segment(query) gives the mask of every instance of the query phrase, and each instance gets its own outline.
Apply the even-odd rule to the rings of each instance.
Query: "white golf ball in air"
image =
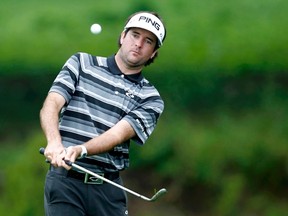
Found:
[[[90,30],[92,34],[97,34],[101,33],[102,29],[101,25],[99,24],[93,24],[92,26],[91,24]]]

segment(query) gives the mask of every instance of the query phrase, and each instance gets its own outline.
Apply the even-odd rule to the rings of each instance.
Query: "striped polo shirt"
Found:
[[[56,92],[60,94],[65,98],[66,102],[61,111],[59,126],[60,133],[62,137],[62,142],[65,147],[82,144],[93,138],[98,136],[106,131],[122,119],[127,120],[136,132],[136,136],[132,139],[139,144],[144,144],[147,139],[151,134],[155,127],[158,119],[164,108],[164,103],[155,87],[144,78],[141,73],[132,75],[124,75],[117,66],[114,55],[109,57],[103,57],[95,56],[85,53],[76,53],[68,59],[54,81],[52,86],[49,92]],[[128,141],[117,146],[108,152],[91,156],[78,160],[79,164],[96,172],[107,172],[123,170],[129,166],[129,151],[130,139]]]

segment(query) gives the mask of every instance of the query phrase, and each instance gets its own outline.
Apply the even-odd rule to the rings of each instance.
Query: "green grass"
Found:
[[[164,2],[146,1],[141,3],[129,0],[120,1],[88,1],[84,3],[77,1],[55,1],[41,2],[32,0],[19,2],[6,0],[0,2],[0,37],[1,45],[0,62],[2,66],[1,73],[11,72],[13,68],[23,68],[19,72],[23,73],[38,69],[42,66],[60,67],[70,54],[79,51],[83,51],[105,55],[113,53],[117,48],[116,42],[124,24],[126,17],[133,12],[144,9],[158,11],[163,17],[167,25],[168,33],[167,40],[161,52],[160,64],[154,67],[157,71],[160,67],[165,71],[180,65],[184,68],[192,70],[220,68],[229,72],[236,70],[243,65],[247,65],[268,70],[280,70],[287,67],[287,27],[288,19],[286,15],[288,4],[285,0],[239,1],[228,2],[223,0],[214,2],[209,0],[199,1],[170,0]],[[103,32],[96,36],[91,34],[89,30],[90,25],[98,21],[103,27]]]
[[[133,166],[140,170],[151,166],[160,173],[164,179],[170,179],[171,185],[166,187],[171,187],[174,193],[182,191],[181,196],[198,197],[193,206],[187,207],[192,209],[199,204],[199,208],[208,215],[245,215],[262,212],[258,215],[272,215],[273,211],[283,213],[288,210],[282,203],[285,196],[285,179],[287,179],[286,170],[287,159],[286,154],[288,150],[287,141],[288,116],[285,110],[285,105],[274,105],[268,109],[264,108],[239,115],[227,112],[210,115],[206,118],[192,117],[188,118],[189,114],[183,115],[179,114],[177,118],[171,116],[159,125],[156,136],[152,136],[150,142],[142,149],[132,146],[133,152],[132,161],[137,162]],[[202,188],[202,195],[197,193],[197,188]],[[180,200],[173,201],[181,206]],[[205,207],[201,208],[201,203],[206,203]],[[260,195],[263,200],[257,200]],[[274,205],[280,207],[277,211]]]

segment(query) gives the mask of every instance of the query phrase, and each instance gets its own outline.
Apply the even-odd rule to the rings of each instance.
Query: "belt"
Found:
[[[87,184],[100,184],[107,183],[103,181],[103,180],[91,175],[87,173],[80,172],[70,169],[71,170],[67,170],[64,168],[60,167],[58,168],[53,167],[55,166],[50,166],[50,171],[58,173],[58,174],[66,176],[66,177],[76,179],[81,181]],[[112,181],[118,178],[119,178],[119,172],[108,172],[104,173],[96,173],[99,175],[103,177]]]

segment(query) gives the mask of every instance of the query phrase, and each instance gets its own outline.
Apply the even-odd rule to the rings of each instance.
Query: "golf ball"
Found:
[[[97,34],[101,33],[102,29],[101,25],[99,24],[93,24],[92,26],[91,24],[90,30],[92,34]]]

